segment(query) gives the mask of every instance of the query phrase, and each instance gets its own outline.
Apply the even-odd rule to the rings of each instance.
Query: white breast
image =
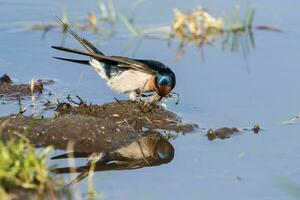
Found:
[[[131,159],[141,159],[145,158],[150,157],[152,156],[149,147],[150,146],[146,144],[147,140],[144,138],[140,139],[142,140],[136,141],[125,147],[123,147],[117,150],[116,152],[120,153],[122,156]]]
[[[147,82],[151,77],[152,75],[144,73],[139,71],[131,70],[126,70],[119,75],[108,80],[108,84],[112,89],[113,90],[120,93],[129,93],[133,91],[140,90],[142,91],[145,86]]]

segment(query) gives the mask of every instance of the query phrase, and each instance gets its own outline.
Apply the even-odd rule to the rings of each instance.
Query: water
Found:
[[[173,41],[170,49],[165,41],[143,39],[134,57],[157,59],[169,65],[176,72],[177,82],[175,90],[181,95],[179,106],[170,103],[169,109],[181,115],[185,121],[196,123],[205,128],[237,127],[241,128],[258,124],[266,130],[257,135],[246,133],[224,140],[208,141],[201,129],[192,134],[181,135],[175,140],[171,141],[175,149],[175,156],[173,161],[165,165],[128,171],[97,172],[94,178],[95,189],[101,192],[109,199],[249,199],[293,199],[276,181],[278,177],[287,178],[299,185],[299,149],[299,124],[285,125],[280,123],[299,113],[299,63],[298,59],[300,32],[298,24],[300,5],[298,1],[264,1],[252,1],[256,8],[255,25],[271,24],[285,30],[281,33],[254,31],[256,46],[245,59],[242,53],[223,52],[218,46],[204,46],[204,60],[199,49],[191,45],[187,46],[185,55],[176,62],[176,48],[179,42]],[[61,15],[61,2],[27,0],[22,2],[10,1],[0,3],[1,18],[0,23],[0,74],[6,73],[22,82],[29,82],[32,77],[55,79],[57,83],[50,88],[58,97],[70,93],[81,96],[89,102],[102,103],[113,101],[113,96],[125,100],[126,96],[113,94],[93,70],[84,66],[58,61],[50,57],[57,55],[68,55],[51,49],[50,45],[59,45],[63,36],[57,31],[50,31],[44,40],[41,39],[42,32],[24,31],[13,31],[16,22],[27,21],[49,21]],[[141,4],[134,13],[137,26],[143,28],[170,24],[173,17],[172,8],[178,8],[185,11],[194,9],[196,5],[202,5],[219,13],[232,10],[235,4],[240,4],[243,8],[251,2],[241,1],[177,1],[147,1]],[[113,38],[99,41],[98,47],[107,54],[121,54],[131,41],[134,45],[139,42],[132,39],[124,26],[118,23],[116,28],[121,31]],[[85,15],[91,10],[98,11],[97,1],[79,1],[75,3],[66,2],[70,21]],[[19,111],[15,103],[0,106],[1,116]],[[115,1],[121,13],[128,14],[129,1]],[[97,36],[86,32],[78,32],[92,41],[97,43]],[[75,41],[68,36],[65,46],[78,47]],[[87,190],[86,181],[81,181],[78,186],[84,194]],[[129,49],[124,55],[133,56],[134,47]],[[81,160],[79,164],[84,164],[86,160]],[[61,166],[68,163],[58,162]]]

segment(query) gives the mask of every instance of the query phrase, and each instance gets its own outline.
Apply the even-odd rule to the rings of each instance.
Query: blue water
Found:
[[[285,189],[279,186],[275,179],[281,177],[289,179],[300,186],[299,154],[300,124],[286,125],[280,123],[300,113],[299,73],[300,29],[299,31],[300,2],[295,0],[281,1],[276,0],[254,1],[188,1],[170,0],[162,1],[154,0],[142,2],[134,13],[136,26],[142,28],[169,25],[172,21],[174,8],[186,11],[192,10],[199,4],[217,13],[230,12],[237,3],[244,9],[249,5],[256,5],[255,25],[270,24],[283,29],[283,33],[259,31],[254,32],[256,46],[245,59],[242,52],[236,53],[221,50],[219,46],[205,46],[201,55],[201,50],[191,45],[187,45],[186,54],[176,62],[176,48],[179,43],[175,40],[169,48],[167,41],[143,39],[135,54],[136,58],[156,59],[168,64],[176,72],[177,84],[175,90],[181,96],[178,107],[171,102],[168,108],[183,117],[184,121],[193,122],[205,128],[237,127],[241,128],[258,124],[266,130],[257,135],[246,133],[224,140],[208,141],[200,129],[193,134],[181,135],[171,143],[175,146],[175,158],[170,164],[129,171],[97,172],[94,178],[95,189],[103,194],[108,199],[234,199],[267,199],[294,199]],[[61,1],[40,1],[28,0],[0,2],[0,74],[7,73],[21,82],[30,82],[32,77],[52,79],[56,80],[56,84],[49,86],[49,90],[53,91],[58,98],[69,93],[80,96],[89,102],[102,103],[113,101],[113,96],[125,100],[126,96],[114,94],[91,68],[55,60],[52,56],[67,55],[49,48],[53,45],[59,45],[63,37],[58,30],[50,31],[42,41],[40,32],[18,30],[20,23],[28,21],[54,21],[56,15],[61,17]],[[94,42],[98,42],[98,46],[105,54],[132,56],[139,39],[132,39],[123,24],[117,22],[118,33],[111,39],[86,32],[77,31],[83,36]],[[70,21],[80,21],[90,11],[98,11],[98,1],[82,1],[67,1],[66,5]],[[0,106],[1,116],[18,111],[18,106],[14,103]],[[124,15],[129,15],[128,5],[132,5],[132,1],[115,1],[116,6]],[[66,46],[79,47],[72,38],[68,36]],[[87,190],[87,181],[82,181],[78,186],[84,194]],[[124,54],[124,50],[131,42],[133,46]]]

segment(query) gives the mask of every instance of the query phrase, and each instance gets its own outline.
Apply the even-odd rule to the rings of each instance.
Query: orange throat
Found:
[[[165,96],[171,91],[171,87],[168,85],[161,85],[160,87],[159,85],[158,92],[159,96],[165,97],[163,96]]]

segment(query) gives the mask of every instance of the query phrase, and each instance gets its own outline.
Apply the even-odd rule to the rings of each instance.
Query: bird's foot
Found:
[[[180,97],[178,93],[174,92],[170,92],[167,96],[166,94],[166,98],[168,98],[176,100],[175,104],[177,104],[175,105],[179,104]]]
[[[107,154],[103,152],[99,152],[101,153],[92,153],[90,157],[88,159],[88,163],[104,162],[107,160]]]
[[[158,95],[154,95],[150,97],[149,100],[150,101],[145,101],[143,107],[142,105],[142,109],[143,109],[150,106],[155,104],[159,102],[162,98],[162,97]]]

